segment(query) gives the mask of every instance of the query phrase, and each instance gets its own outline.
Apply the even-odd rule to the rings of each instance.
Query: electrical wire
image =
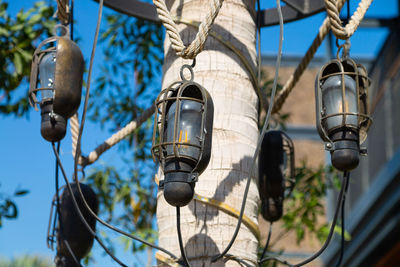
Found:
[[[346,182],[346,186],[341,207],[341,243],[340,254],[339,259],[336,265],[336,267],[340,267],[341,263],[343,259],[344,250],[345,242],[345,205],[346,197],[348,189],[349,183],[349,177],[350,173],[348,171],[347,176],[348,176],[345,182]]]
[[[110,229],[153,248],[161,251],[167,254],[173,258],[178,259],[173,253],[165,249],[158,246],[138,237],[132,235],[118,228],[111,225],[100,218],[93,211],[88,204],[82,192],[77,175],[78,160],[81,154],[80,148],[81,140],[82,135],[87,111],[88,101],[90,94],[90,86],[93,64],[99,33],[103,6],[104,0],[100,0],[99,3],[98,19],[97,22],[95,35],[89,66],[88,76],[87,81],[87,85],[85,98],[83,111],[78,135],[75,155],[74,166],[74,173],[73,178],[77,185],[77,188],[83,203],[85,207],[94,218],[102,224]]]
[[[128,267],[128,266],[124,264],[117,258],[112,253],[97,236],[96,234],[86,221],[78,205],[75,197],[62,164],[55,146],[54,142],[53,141],[52,146],[54,154],[55,155],[64,178],[67,188],[67,189],[71,195],[72,201],[75,209],[81,221],[85,226],[89,232],[96,240],[110,257],[119,264],[124,267]]]
[[[263,259],[267,250],[269,246],[270,241],[272,233],[272,222],[270,222],[269,229],[269,231],[266,243],[262,253],[260,259]]]
[[[73,252],[67,240],[65,239],[63,239],[63,241],[65,245],[66,246],[68,251],[72,257],[73,260],[77,266],[82,267],[80,263]]]
[[[276,257],[268,257],[266,258],[261,260],[259,263],[260,264],[264,262],[271,261],[276,261],[282,264],[286,265],[290,267],[293,267],[293,265],[289,263],[285,260],[280,259]]]
[[[324,244],[319,251],[312,256],[305,260],[297,264],[293,265],[294,267],[298,267],[306,264],[312,261],[321,255],[322,253],[327,247],[332,238],[336,224],[339,213],[339,209],[341,205],[341,204],[344,200],[344,197],[346,188],[346,184],[348,184],[349,176],[348,172],[344,172],[343,176],[344,180],[342,184],[340,193],[338,198],[338,202],[334,216],[330,230],[327,239]]]
[[[261,25],[260,16],[257,16],[257,40],[258,52],[257,50],[258,56],[258,60],[257,73],[258,77],[257,78],[259,86],[261,85]],[[258,13],[257,13],[258,15],[261,8],[260,5],[260,0],[257,0],[257,5]],[[263,96],[261,93],[261,97]]]
[[[55,180],[56,200],[56,212],[55,219],[58,218],[59,225],[60,237],[64,243],[67,248],[67,249],[70,254],[76,265],[81,267],[80,263],[77,259],[69,244],[69,242],[65,239],[63,225],[61,214],[60,202],[59,189],[59,163],[57,159],[56,158],[55,173]],[[59,154],[61,142],[57,142],[57,153]]]
[[[344,196],[342,197],[344,197],[341,208],[341,241],[340,254],[339,259],[336,265],[336,267],[340,267],[341,263],[343,259],[344,250],[345,242],[345,235],[344,237],[345,231],[345,204],[346,196],[348,188],[350,172],[347,172],[347,176],[348,176],[345,182],[346,182],[346,186]],[[347,18],[346,25],[350,20],[350,0],[348,0],[347,3]],[[349,39],[347,39],[346,42],[349,42]]]
[[[191,267],[191,266],[187,258],[183,244],[181,231],[180,222],[180,207],[178,206],[177,205],[176,210],[177,226],[177,230],[179,245],[181,253],[185,267]]]
[[[281,60],[283,37],[283,18],[280,4],[280,0],[277,0],[277,8],[279,20],[280,30],[279,45],[275,73],[272,91],[269,105],[263,128],[259,137],[258,143],[255,152],[253,156],[252,162],[250,170],[250,174],[247,180],[240,212],[240,214],[236,228],[231,240],[223,252],[218,255],[214,256],[211,261],[215,262],[224,256],[229,250],[232,246],[239,232],[242,220],[244,214],[245,206],[252,176],[255,169],[255,165],[256,161],[260,148],[261,142],[262,142],[262,138],[266,131],[270,118],[275,96],[276,91],[280,65]]]
[[[223,257],[225,258],[224,262],[230,261],[230,260],[238,262],[241,266],[250,267],[258,267],[258,263],[253,261],[254,260],[242,258],[239,258],[235,256],[230,254],[227,254]],[[247,261],[249,262],[251,263],[247,263]]]
[[[70,23],[70,38],[73,42],[74,38],[74,0],[71,0],[70,5],[70,19],[69,17]]]
[[[297,264],[292,265],[292,264],[286,262],[285,264],[289,266],[295,267],[299,267],[304,265],[312,261],[321,255],[324,250],[325,252],[325,250],[330,242],[334,233],[334,231],[339,214],[340,208],[344,200],[344,197],[347,185],[349,181],[349,174],[348,172],[344,172],[343,179],[344,177],[344,181],[342,184],[340,192],[338,197],[338,201],[336,207],[335,212],[328,236],[323,246],[316,253],[305,260]],[[262,259],[260,260],[260,264],[267,261],[274,260],[278,261],[279,260],[282,264],[283,262],[277,258],[273,257],[267,257],[269,258]]]
[[[347,25],[350,20],[350,0],[348,0],[347,3],[347,19],[346,23]]]
[[[53,245],[54,241],[57,217],[60,211],[59,204],[60,203],[59,198],[59,169],[58,162],[59,161],[55,160],[55,194],[52,199],[50,211],[50,215],[47,233],[47,247],[52,250],[54,249]],[[57,151],[59,154],[60,148],[60,142],[58,142],[57,145]],[[54,205],[56,206],[56,212],[53,219],[53,215]],[[62,224],[60,221],[60,230],[62,234]],[[50,235],[50,231],[52,232]]]
[[[60,234],[62,239],[64,239],[63,225],[60,214],[61,214],[60,204],[59,189],[59,164],[57,159],[56,158],[55,173],[55,181],[56,199],[56,213],[55,217],[58,218],[59,224],[59,228]],[[57,145],[57,152],[59,155],[60,147],[60,143],[62,142],[58,142]]]

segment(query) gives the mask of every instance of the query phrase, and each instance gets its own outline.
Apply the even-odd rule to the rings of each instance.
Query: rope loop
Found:
[[[339,39],[345,40],[349,38],[354,34],[373,0],[360,0],[358,7],[345,27],[342,26],[342,22],[339,15],[340,11],[339,12],[340,8],[338,8],[339,4],[338,5],[339,0],[325,0],[325,4],[326,10],[330,21],[332,33]]]
[[[194,59],[203,49],[208,36],[212,25],[215,19],[218,14],[224,0],[211,0],[209,10],[206,15],[205,19],[199,26],[199,30],[196,35],[195,39],[186,47],[183,42],[180,36],[176,25],[166,5],[164,0],[153,0],[153,2],[156,7],[158,15],[164,26],[170,39],[172,48],[174,49],[177,55],[185,59]]]

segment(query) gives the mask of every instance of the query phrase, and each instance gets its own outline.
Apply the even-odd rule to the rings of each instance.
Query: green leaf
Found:
[[[28,62],[32,60],[33,55],[31,53],[27,51],[22,49],[18,49],[18,50],[22,56],[25,61],[29,61]]]
[[[36,14],[32,16],[27,22],[27,23],[31,24],[35,24],[41,20],[42,16],[42,14]]]
[[[6,28],[2,27],[0,27],[0,36],[2,36],[9,37],[9,33]]]
[[[14,58],[13,63],[14,61],[15,70],[17,75],[21,75],[23,70],[23,65],[21,56],[19,52],[15,52],[17,53],[14,53]]]

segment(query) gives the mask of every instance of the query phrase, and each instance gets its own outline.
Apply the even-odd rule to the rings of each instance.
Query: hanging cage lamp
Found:
[[[182,81],[176,82],[171,85],[166,89],[162,90],[156,101],[156,111],[154,125],[152,152],[153,159],[159,162],[164,173],[165,179],[160,182],[160,186],[164,191],[164,196],[167,202],[172,205],[181,207],[186,205],[192,200],[194,193],[194,187],[199,175],[204,171],[209,162],[211,154],[213,115],[213,102],[209,93],[202,86],[197,83],[193,82],[193,71],[189,65],[184,65],[181,70],[181,75]],[[184,79],[183,71],[187,67],[191,73],[191,80]]]
[[[322,67],[317,76],[315,85],[316,105],[316,124],[319,135],[325,143],[325,147],[331,154],[332,165],[337,169],[343,171],[349,171],[357,167],[359,162],[359,154],[366,154],[365,150],[360,148],[361,144],[366,140],[368,128],[371,124],[371,119],[368,115],[367,102],[367,96],[370,80],[367,75],[367,71],[363,65],[357,64],[351,59],[347,57],[342,59],[334,59]]]
[[[65,26],[57,25],[56,30],[60,27],[64,34],[61,36],[53,36],[43,41],[36,49],[33,56],[30,80],[29,97],[30,104],[37,110],[38,104],[41,109],[41,134],[46,141],[55,142],[60,141],[65,135],[66,131],[67,121],[76,111],[80,105],[82,85],[82,81],[84,69],[84,60],[81,52],[78,46],[68,38],[68,30]]]
[[[293,142],[287,134],[279,130],[272,130],[265,133],[261,145],[258,161],[259,170],[258,177],[258,183],[260,198],[262,202],[261,213],[265,220],[272,222],[279,220],[283,214],[283,202],[285,197],[291,194],[295,184],[294,147]]]
[[[94,241],[94,237],[88,230],[82,221],[73,203],[72,197],[68,189],[65,188],[60,198],[60,213],[58,218],[57,235],[57,250],[56,261],[57,267],[78,267],[73,257],[78,261],[87,256],[90,251]],[[92,230],[95,231],[96,227],[96,220],[85,207],[76,183],[71,183],[72,192],[77,202],[79,208],[84,218]],[[97,214],[99,205],[97,197],[94,191],[87,184],[79,183],[84,197],[90,208]]]

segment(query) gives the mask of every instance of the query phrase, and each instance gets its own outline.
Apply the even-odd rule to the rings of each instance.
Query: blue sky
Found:
[[[0,166],[3,171],[0,175],[0,191],[12,193],[18,187],[30,190],[29,194],[16,200],[20,213],[17,220],[5,221],[3,226],[0,230],[0,257],[10,257],[25,254],[38,254],[53,258],[55,253],[47,249],[45,240],[51,199],[54,193],[54,159],[50,144],[42,139],[40,135],[40,114],[31,110],[28,118],[0,117]],[[319,14],[312,17],[285,25],[285,33],[283,51],[283,55],[302,55],[311,43],[317,32],[326,14]],[[89,59],[94,35],[98,4],[91,0],[76,1],[75,18],[77,22],[75,29],[77,34],[81,39],[80,45],[85,58]],[[379,50],[387,33],[387,29],[359,29],[352,39],[352,56],[374,57]],[[101,129],[99,124],[87,122],[83,138],[82,150],[87,153],[111,135],[106,129]],[[375,0],[367,14],[367,17],[392,17],[397,15],[397,0]],[[262,29],[262,40],[261,51],[265,54],[275,54],[278,46],[278,26]],[[72,173],[71,137],[69,132],[62,142],[61,155],[68,174]],[[93,252],[96,263],[92,266],[116,266],[101,250],[96,243]],[[9,12],[13,15],[22,8],[27,9],[32,6],[35,1],[31,0],[9,0]],[[121,246],[117,246],[117,255],[126,263],[138,262],[138,258],[145,262],[144,255],[133,256],[130,252],[124,252]],[[120,164],[118,158],[118,150],[114,148],[104,154],[96,164],[101,164],[105,162]],[[99,66],[102,60],[101,45],[96,54],[93,77],[99,73]],[[275,6],[275,1],[262,1],[263,7]],[[327,48],[323,44],[317,52],[321,55],[325,55]],[[351,5],[351,11],[355,10],[358,1],[352,0]],[[107,231],[118,245],[119,237]],[[20,94],[25,94],[28,87],[18,88]],[[105,12],[111,12],[106,7]]]

